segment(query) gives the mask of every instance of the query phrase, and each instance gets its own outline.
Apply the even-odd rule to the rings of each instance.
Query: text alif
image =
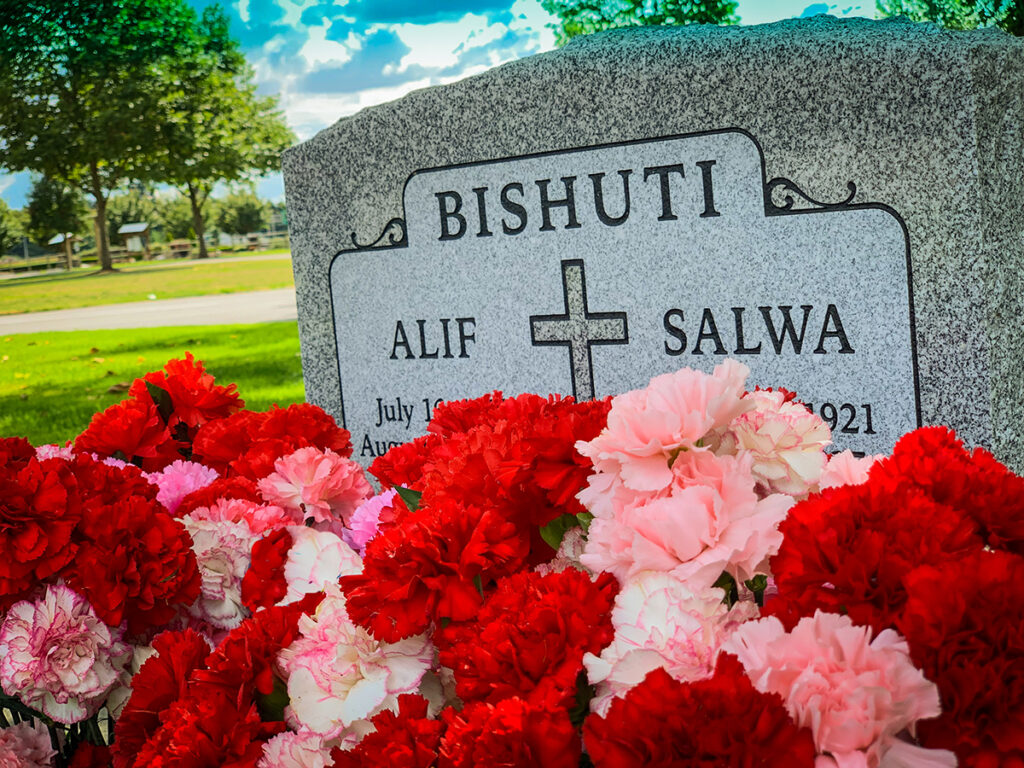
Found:
[[[625,223],[631,215],[633,198],[631,191],[637,184],[652,185],[657,191],[657,221],[673,221],[684,215],[693,215],[703,218],[719,217],[721,213],[715,206],[713,160],[704,160],[689,165],[684,163],[649,166],[636,171],[632,169],[541,179],[526,182],[515,180],[498,187],[479,186],[467,191],[446,190],[435,193],[439,215],[439,241],[457,240],[468,234],[481,238],[501,234],[511,236],[523,234],[530,226],[542,232],[581,228],[584,222],[594,221],[608,227],[616,227]],[[697,204],[695,210],[685,210],[681,201],[680,184],[697,184]]]

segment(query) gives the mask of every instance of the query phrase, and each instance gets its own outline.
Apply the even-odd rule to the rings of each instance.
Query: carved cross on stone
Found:
[[[565,313],[558,315],[534,315],[530,317],[532,343],[536,346],[569,346],[573,391],[573,396],[578,401],[595,399],[591,346],[598,344],[628,344],[627,316],[625,312],[607,312],[591,313],[588,309],[583,261],[579,259],[562,261],[562,273]]]

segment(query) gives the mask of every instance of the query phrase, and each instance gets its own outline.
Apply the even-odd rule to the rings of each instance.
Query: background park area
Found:
[[[209,319],[167,310],[172,326],[40,332],[40,313],[122,304],[128,307],[190,297],[290,289],[293,283],[287,236],[288,218],[279,171],[283,149],[364,108],[395,99],[414,89],[457,80],[606,28],[639,25],[761,23],[821,13],[882,17],[900,14],[956,29],[997,26],[1015,35],[1024,34],[1024,12],[1016,0],[874,0],[842,6],[808,0],[615,0],[520,0],[326,3],[304,0],[97,0],[85,3],[21,0],[0,10],[0,300],[0,375],[0,434],[26,436],[34,443],[63,442],[83,430],[92,415],[122,397],[133,379],[191,350],[222,383],[237,382],[251,409],[304,400],[296,322],[204,325]]]

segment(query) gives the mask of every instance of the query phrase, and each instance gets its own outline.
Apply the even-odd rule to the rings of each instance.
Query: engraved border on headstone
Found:
[[[403,216],[390,219],[378,237],[370,243],[361,243],[354,231],[350,235],[351,246],[345,246],[335,253],[328,265],[328,274],[332,271],[334,263],[340,256],[355,253],[371,253],[410,247],[404,209],[408,185],[416,176],[428,173],[477,167],[509,162],[567,155],[597,150],[729,134],[740,134],[752,142],[758,153],[765,217],[823,214],[855,210],[882,210],[897,221],[903,234],[906,266],[908,312],[915,420],[918,427],[923,425],[909,231],[903,217],[889,205],[876,202],[854,202],[857,189],[853,181],[847,183],[848,196],[835,203],[821,202],[809,196],[791,179],[780,176],[768,180],[764,152],[758,139],[745,129],[732,127],[697,132],[598,144],[419,169],[409,174],[403,187],[402,199]],[[577,388],[577,371],[581,372],[586,395],[589,373],[589,392],[593,397],[592,344],[624,344],[628,342],[625,312],[587,312],[582,259],[562,260],[562,277],[566,312],[560,315],[530,315],[531,342],[535,345],[563,345],[569,347],[574,396]],[[581,333],[587,318],[614,323],[621,314],[624,341],[598,339],[588,340],[584,347],[573,342],[577,340],[538,339],[535,320],[563,320],[571,323],[573,317],[566,268],[570,263],[579,265],[583,304],[582,313],[574,313],[580,326],[572,333]],[[702,217],[717,216],[710,190],[709,174],[705,173],[703,181],[706,207]],[[345,426],[344,387],[340,356],[337,356],[341,424]],[[337,355],[338,345],[337,311],[332,310],[331,317]],[[575,348],[586,349],[585,363],[581,364],[576,358]],[[333,281],[329,281],[331,307],[336,307]],[[611,336],[611,328],[602,326],[603,332]],[[802,200],[807,207],[797,207]]]

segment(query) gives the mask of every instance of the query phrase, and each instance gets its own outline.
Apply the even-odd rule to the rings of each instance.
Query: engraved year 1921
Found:
[[[873,428],[871,404],[862,404],[858,407],[850,403],[843,403],[838,406],[830,402],[820,403],[817,413],[834,432],[838,427],[840,433],[849,434],[877,434]],[[814,414],[815,406],[811,403],[803,403]]]

